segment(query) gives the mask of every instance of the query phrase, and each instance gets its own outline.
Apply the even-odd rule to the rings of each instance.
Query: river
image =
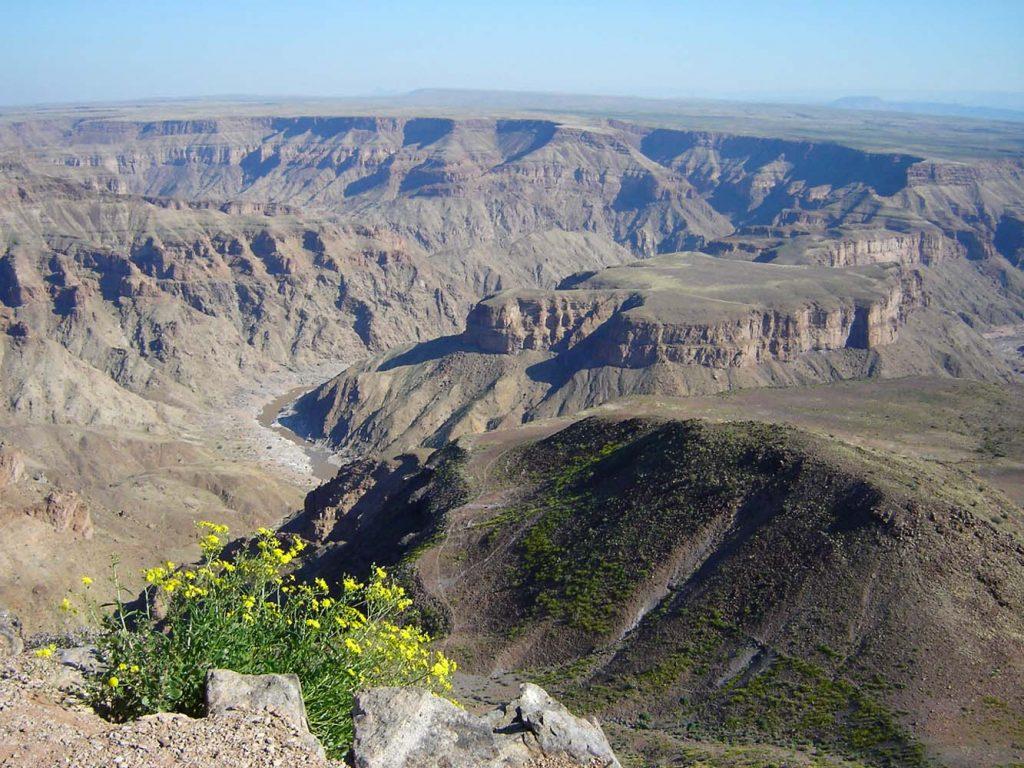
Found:
[[[264,427],[271,430],[302,449],[309,459],[313,476],[323,482],[333,479],[337,473],[340,463],[329,449],[317,443],[304,439],[277,421],[278,415],[310,389],[309,385],[302,385],[283,393],[266,404],[261,411],[257,421]]]

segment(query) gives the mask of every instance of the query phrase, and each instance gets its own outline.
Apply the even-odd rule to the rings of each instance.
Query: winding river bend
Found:
[[[270,401],[263,408],[258,417],[259,423],[302,449],[308,458],[313,476],[319,481],[324,482],[334,478],[341,463],[337,460],[329,449],[324,446],[301,437],[280,423],[277,419],[282,412],[310,389],[309,385],[302,385],[289,390]]]

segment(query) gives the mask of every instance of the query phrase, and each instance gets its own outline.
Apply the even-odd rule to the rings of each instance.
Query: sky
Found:
[[[389,2],[174,0],[0,0],[0,105],[237,95],[290,96],[352,96],[397,93],[426,87],[471,88],[665,97],[704,97],[824,100],[850,94],[998,103],[1024,91],[1024,0],[761,0],[589,2],[549,0]]]

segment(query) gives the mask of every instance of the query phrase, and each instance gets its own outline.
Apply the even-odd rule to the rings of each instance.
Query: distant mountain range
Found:
[[[930,115],[961,117],[996,120],[1024,121],[1024,110],[1011,109],[988,106],[941,102],[909,101],[891,101],[874,96],[852,96],[841,98],[831,102],[830,106],[841,109],[868,111],[880,111],[901,112]]]

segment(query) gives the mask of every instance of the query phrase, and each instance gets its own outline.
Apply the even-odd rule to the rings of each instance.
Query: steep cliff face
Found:
[[[963,258],[966,254],[966,249],[956,242],[944,237],[937,231],[902,233],[882,231],[855,232],[846,237],[841,231],[836,233],[834,239],[821,239],[816,242],[804,244],[798,240],[789,246],[781,246],[774,251],[772,260],[784,263],[797,261],[817,263],[837,268],[882,263],[893,263],[905,266],[929,265],[951,258]]]
[[[1024,266],[1024,212],[1018,212],[1014,214],[1007,214],[1000,218],[995,234],[994,245],[998,252],[1002,255],[1012,264],[1018,267]]]
[[[961,163],[926,160],[907,154],[866,152],[830,143],[737,136],[713,132],[652,129],[615,121],[582,125],[545,119],[314,117],[212,117],[200,120],[47,120],[0,125],[0,148],[51,173],[119,194],[290,207],[333,213],[381,225],[414,239],[430,252],[478,247],[485,242],[504,249],[524,236],[550,229],[593,233],[644,255],[763,236],[776,240],[848,226],[932,234],[956,244],[970,232],[982,246],[991,243],[998,218],[1024,190],[1024,171],[1018,160]]]
[[[435,286],[444,282],[422,258],[422,252],[391,232],[278,213],[236,213],[203,206],[156,204],[144,200],[83,191],[24,171],[1,182],[17,200],[0,212],[6,243],[1,252],[0,327],[11,347],[10,358],[31,343],[58,343],[64,350],[53,358],[66,354],[110,379],[110,384],[148,397],[161,390],[179,402],[218,396],[239,383],[246,372],[280,366],[303,366],[327,359],[355,359],[370,349],[381,349],[416,337],[422,328],[434,333],[453,327],[473,293],[456,285],[442,295]],[[3,386],[13,399],[18,376],[12,369]],[[380,312],[383,306],[400,306],[401,312]]]
[[[515,292],[478,302],[468,315],[463,337],[469,345],[484,352],[513,354],[526,350],[554,350],[567,348],[586,337],[620,310],[624,304],[635,304],[641,300],[638,295],[627,292],[596,292],[576,290],[569,292],[525,293]]]

